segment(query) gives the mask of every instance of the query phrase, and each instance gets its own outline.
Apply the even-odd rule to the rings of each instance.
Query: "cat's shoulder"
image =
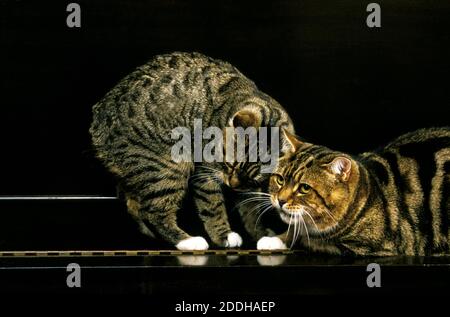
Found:
[[[152,70],[161,69],[183,70],[194,69],[211,68],[220,68],[235,69],[232,65],[220,59],[210,57],[201,53],[197,52],[190,52],[177,51],[173,52],[157,55],[149,59],[148,62],[141,66],[140,69],[154,69]]]

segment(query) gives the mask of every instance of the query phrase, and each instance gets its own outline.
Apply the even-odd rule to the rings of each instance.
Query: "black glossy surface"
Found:
[[[163,255],[146,256],[60,257],[51,252],[47,257],[0,257],[0,293],[35,293],[130,294],[171,296],[210,296],[214,294],[229,295],[278,296],[306,294],[395,294],[399,292],[407,295],[446,294],[450,289],[450,256],[426,257],[352,258],[311,254],[306,252],[284,255],[238,255],[233,252],[227,255],[183,255],[179,256]],[[158,250],[171,248],[166,244],[149,239],[138,233],[134,221],[130,219],[120,201],[89,201],[44,201],[0,202],[2,220],[0,224],[2,235],[0,251],[115,250]],[[369,289],[366,285],[366,265],[373,262],[382,265],[382,289]],[[65,283],[67,274],[66,267],[70,263],[79,263],[82,268],[82,289],[68,289]],[[200,227],[186,214],[185,225],[189,224],[190,232],[196,232]],[[254,244],[247,244],[250,248],[254,248]]]
[[[333,266],[340,267],[365,267],[370,263],[377,263],[382,266],[411,268],[426,267],[440,267],[450,269],[450,255],[440,256],[417,257],[405,256],[383,257],[344,257],[316,254],[300,251],[285,255],[281,254],[257,254],[243,255],[235,254],[233,250],[230,254],[209,255],[193,255],[189,254],[175,255],[129,256],[85,256],[81,257],[75,256],[66,257],[62,256],[28,257],[6,257],[0,258],[0,265],[3,269],[18,267],[50,267],[62,265],[71,261],[78,263],[83,266],[102,268],[106,267],[121,268],[155,268],[192,267],[208,267],[212,268],[229,267],[296,267],[300,268],[309,267],[325,268]]]
[[[272,256],[179,256],[124,257],[104,258],[7,258],[0,259],[0,292],[43,292],[52,293],[115,294],[120,293],[148,295],[192,296],[207,295],[262,295],[280,296],[310,294],[387,294],[396,295],[397,291],[404,295],[419,295],[446,294],[450,289],[450,257],[416,258],[354,259],[296,254],[284,256],[280,255]],[[66,266],[70,263],[77,263],[81,265],[82,285],[81,289],[69,289],[66,285]],[[376,289],[368,288],[366,284],[367,273],[366,264],[374,262],[381,265],[381,288]]]

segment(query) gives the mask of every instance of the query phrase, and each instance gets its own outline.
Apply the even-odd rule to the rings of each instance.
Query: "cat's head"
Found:
[[[262,187],[266,187],[270,174],[265,173],[261,173],[261,164],[257,162],[235,162],[231,163],[225,162],[224,165],[225,166],[222,173],[223,183],[227,186],[236,191],[247,191],[256,190]]]
[[[330,150],[326,147],[318,146],[303,142],[287,131],[283,131],[288,142],[285,146],[285,155],[280,161],[269,182],[269,191],[272,204],[278,211],[282,220],[288,224],[299,226],[306,226],[309,232],[318,234],[332,231],[346,215],[347,209],[353,198],[359,177],[358,164],[348,155]]]
[[[222,173],[222,180],[225,185],[236,191],[245,191],[254,190],[266,186],[270,176],[268,173],[261,173],[261,167],[262,163],[259,159],[255,162],[250,162],[248,157],[249,145],[248,140],[246,140],[245,145],[246,156],[243,162],[236,160],[229,162],[226,159],[226,146],[224,146],[224,158]],[[258,128],[261,126],[262,120],[261,113],[255,109],[249,108],[250,109],[241,110],[233,115],[229,122],[229,127],[234,128],[241,128],[246,129],[250,127]],[[233,144],[233,151],[237,149],[236,142],[234,139]],[[224,133],[225,138],[224,145],[227,143],[225,130]],[[236,150],[233,157],[236,159],[237,155]]]

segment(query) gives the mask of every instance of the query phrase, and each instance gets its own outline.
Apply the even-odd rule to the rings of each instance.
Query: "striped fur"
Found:
[[[259,183],[259,177],[251,164],[235,164],[231,166],[220,163],[175,163],[171,158],[171,149],[175,142],[171,137],[171,129],[178,127],[188,127],[193,131],[194,119],[202,119],[203,127],[213,126],[223,128],[234,124],[238,115],[244,113],[245,120],[252,118],[261,126],[283,126],[293,132],[292,123],[285,111],[275,100],[258,90],[254,83],[248,79],[230,64],[195,53],[181,53],[177,52],[156,57],[127,76],[98,103],[93,108],[93,121],[90,131],[97,155],[110,171],[116,175],[126,195],[128,210],[138,221],[144,234],[151,235],[149,228],[164,239],[174,244],[191,236],[177,226],[176,215],[189,188],[192,193],[199,214],[212,241],[219,246],[226,246],[226,237],[231,231],[227,218],[221,186],[223,182],[232,187],[243,189],[250,183]]]
[[[419,130],[402,136],[380,150],[361,154],[355,157],[319,146],[301,142],[290,135],[293,153],[281,161],[276,172],[270,179],[270,191],[273,204],[278,207],[282,219],[286,222],[297,217],[298,221],[297,228],[302,228],[301,243],[317,251],[340,254],[347,253],[362,255],[423,255],[445,253],[449,253],[450,181],[450,128],[444,127]],[[294,235],[292,230],[287,234],[279,237],[289,244]],[[280,206],[280,201],[286,201],[286,205]],[[298,214],[302,214],[303,222]]]

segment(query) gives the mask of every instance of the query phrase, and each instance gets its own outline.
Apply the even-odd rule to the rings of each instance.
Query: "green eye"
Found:
[[[302,194],[306,194],[311,191],[311,186],[307,185],[309,184],[301,183],[303,184],[300,184],[299,188],[299,192]]]
[[[280,174],[275,174],[274,176],[274,180],[276,184],[280,186],[280,187],[284,185],[284,180],[283,176],[279,175]]]

